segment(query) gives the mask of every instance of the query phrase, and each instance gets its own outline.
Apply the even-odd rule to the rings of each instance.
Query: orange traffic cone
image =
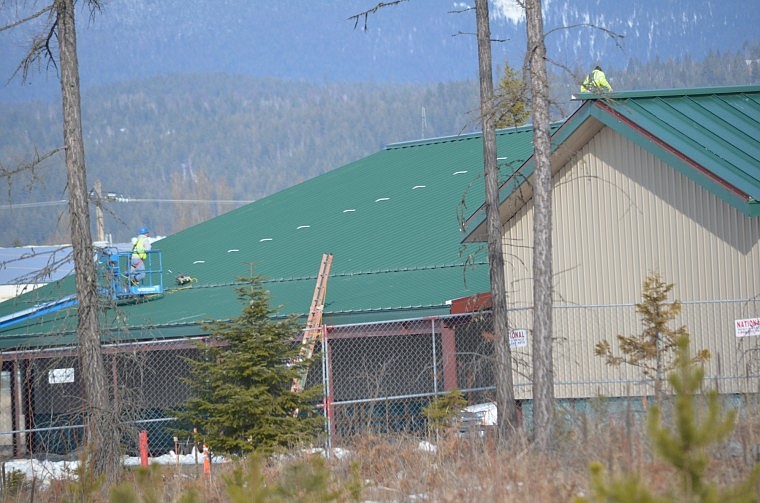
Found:
[[[205,475],[210,475],[211,471],[211,463],[210,452],[206,444],[204,442],[203,447],[203,467]]]

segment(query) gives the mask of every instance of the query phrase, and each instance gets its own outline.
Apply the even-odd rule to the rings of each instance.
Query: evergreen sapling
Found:
[[[260,276],[240,279],[246,283],[237,289],[238,297],[244,305],[242,313],[232,320],[211,322],[202,325],[211,335],[205,342],[198,345],[199,359],[189,359],[190,377],[185,380],[191,391],[191,396],[185,403],[183,409],[176,412],[178,419],[191,427],[195,426],[213,451],[237,454],[255,453],[268,455],[281,448],[287,448],[312,440],[322,427],[322,417],[315,412],[313,404],[321,397],[321,387],[309,387],[295,394],[291,389],[294,381],[307,372],[311,361],[300,358],[301,328],[294,317],[275,319],[277,309],[270,307],[270,298]]]

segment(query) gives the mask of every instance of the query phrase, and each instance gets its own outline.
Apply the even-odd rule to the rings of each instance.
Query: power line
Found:
[[[254,200],[218,200],[196,199],[161,199],[131,198],[122,196],[106,197],[102,198],[107,201],[113,201],[123,203],[164,203],[191,204],[202,203],[225,204],[248,204],[256,201]],[[54,201],[49,201],[9,204],[0,205],[0,210],[23,208],[30,208],[51,206],[64,205],[68,203],[68,200],[56,200]]]
[[[112,200],[125,203],[138,202],[145,202],[149,203],[154,202],[183,203],[203,203],[226,204],[246,204],[254,202],[256,200],[217,200],[195,199],[156,199],[134,198],[120,196],[113,199],[105,199],[108,200]]]
[[[35,207],[53,206],[67,204],[69,200],[55,200],[57,201],[34,202],[28,203],[24,203],[10,204],[0,205],[0,209],[30,208]]]

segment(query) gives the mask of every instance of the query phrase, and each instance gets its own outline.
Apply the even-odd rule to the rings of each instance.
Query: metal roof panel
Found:
[[[331,324],[448,313],[446,301],[489,290],[489,272],[481,245],[460,246],[462,218],[483,203],[482,136],[463,135],[390,145],[382,151],[165,238],[153,244],[153,249],[162,251],[166,290],[162,299],[108,310],[102,323],[111,330],[108,339],[171,337],[196,332],[199,321],[236,317],[242,310],[234,291],[238,279],[252,273],[264,276],[274,306],[283,305],[280,314],[304,316],[309,308],[322,253],[335,254],[327,287],[324,321]],[[0,329],[0,347],[13,347],[19,341],[52,341],[34,334],[71,333],[75,328],[73,310],[40,317],[28,323]],[[531,128],[516,128],[496,132],[504,172],[522,164],[532,151]],[[0,304],[0,317],[36,303],[73,292],[73,277]],[[172,287],[179,273],[198,279],[189,285]]]
[[[603,102],[618,114],[626,118],[685,157],[695,162],[716,177],[756,200],[760,200],[760,86],[705,89],[689,91],[663,93],[659,95],[629,93]]]

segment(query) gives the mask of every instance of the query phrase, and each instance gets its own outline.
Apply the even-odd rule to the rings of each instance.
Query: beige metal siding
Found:
[[[760,297],[760,218],[748,217],[649,153],[608,128],[604,128],[554,175],[553,212],[553,242],[555,301],[554,319],[556,396],[580,396],[642,394],[641,376],[634,368],[608,368],[600,358],[593,356],[593,345],[602,338],[613,340],[616,334],[632,335],[642,330],[633,304],[640,301],[642,280],[652,272],[659,272],[666,281],[674,283],[674,297],[685,303],[681,323],[686,324],[697,348],[709,348],[714,356],[706,370],[707,376],[745,376],[760,351],[758,340],[738,340],[734,334],[734,319],[760,316],[760,302],[711,302]],[[527,203],[504,227],[507,289],[510,307],[521,308],[532,305],[532,202]],[[531,328],[530,311],[511,312],[512,327]],[[515,375],[516,383],[527,384],[527,376]],[[737,390],[739,384],[733,379],[725,391]],[[530,361],[529,350],[517,355]]]

